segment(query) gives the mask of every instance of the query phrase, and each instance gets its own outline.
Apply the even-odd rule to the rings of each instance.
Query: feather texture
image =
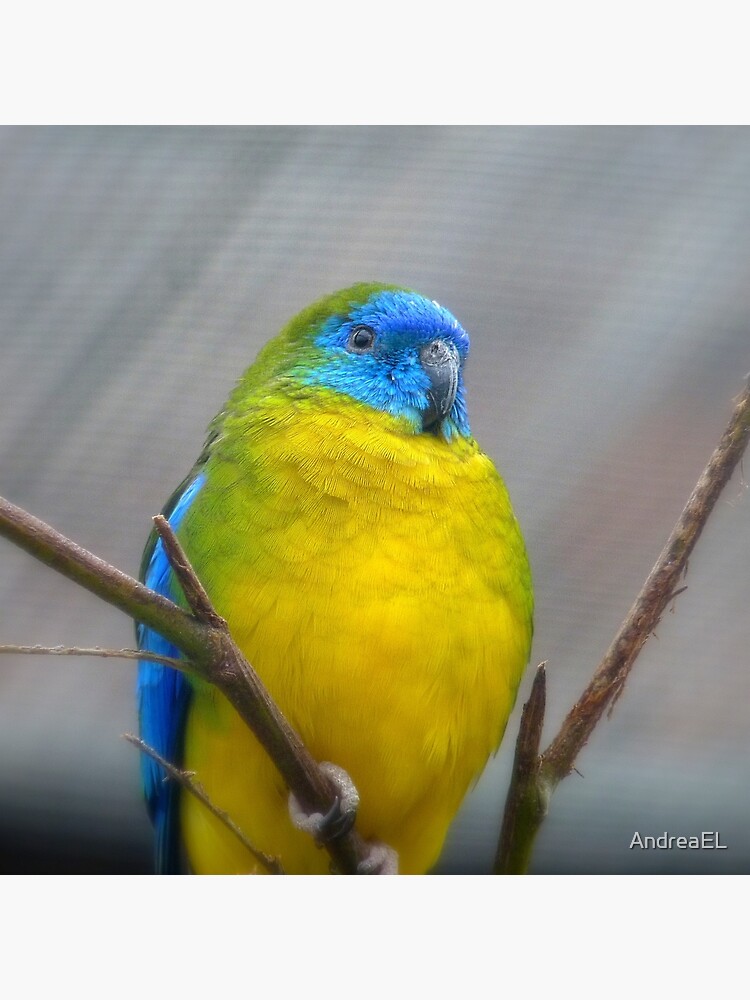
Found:
[[[208,447],[173,507],[170,519],[213,602],[280,707],[317,759],[338,763],[350,773],[362,797],[357,826],[363,836],[384,841],[398,850],[401,872],[423,872],[433,867],[459,804],[502,738],[530,650],[533,598],[526,550],[502,479],[469,433],[462,374],[469,339],[449,312],[414,293],[382,286],[356,286],[312,306],[266,347],[212,425]],[[217,806],[228,811],[259,848],[279,857],[288,872],[323,873],[328,857],[289,821],[286,791],[271,762],[222,696],[206,685],[175,678],[170,668],[141,667],[140,704],[143,738],[196,774]],[[178,834],[193,872],[254,872],[253,861],[203,806],[156,780],[147,767],[146,786],[163,856],[174,862]],[[428,405],[422,359],[427,344],[449,342],[460,372],[444,419],[429,431],[420,424]],[[148,562],[146,582],[169,595],[171,582],[157,545]],[[365,357],[350,347],[354,331],[364,326],[375,334]],[[153,650],[159,639],[144,629],[141,644]]]

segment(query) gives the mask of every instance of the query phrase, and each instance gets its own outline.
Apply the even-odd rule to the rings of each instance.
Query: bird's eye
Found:
[[[362,325],[358,325],[352,329],[348,343],[348,349],[355,353],[366,353],[372,350],[375,342],[375,331],[368,326]]]

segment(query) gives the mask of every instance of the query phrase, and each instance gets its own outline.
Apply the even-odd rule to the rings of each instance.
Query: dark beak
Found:
[[[422,366],[430,381],[430,388],[428,392],[428,406],[422,411],[423,429],[428,430],[437,424],[449,414],[455,401],[459,379],[460,360],[457,348],[449,342],[437,338],[420,349],[420,359]]]

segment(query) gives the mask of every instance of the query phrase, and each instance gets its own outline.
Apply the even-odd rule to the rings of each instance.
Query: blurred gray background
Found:
[[[0,131],[0,492],[127,572],[136,573],[150,521],[200,452],[206,425],[261,345],[309,300],[358,280],[382,280],[414,287],[450,308],[473,336],[468,381],[473,432],[502,470],[526,536],[535,576],[537,615],[532,663],[548,660],[547,742],[589,677],[657,555],[727,420],[750,365],[750,130],[741,128],[481,128],[458,127],[56,128]],[[727,487],[690,563],[687,588],[642,654],[611,720],[603,722],[554,799],[533,860],[534,873],[750,872],[749,738],[750,734],[750,500],[739,472]],[[3,656],[0,660],[0,870],[6,872],[149,872],[151,833],[140,800],[137,754],[120,736],[136,727],[132,662]],[[134,643],[130,621],[0,539],[0,642],[116,646]],[[484,873],[491,863],[522,701],[529,691],[529,671],[504,744],[455,823],[439,871]],[[718,830],[726,851],[629,851],[632,836],[666,832],[680,836]]]

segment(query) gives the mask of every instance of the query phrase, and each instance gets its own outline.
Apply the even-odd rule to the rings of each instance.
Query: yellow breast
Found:
[[[215,448],[206,468],[207,480],[180,532],[189,555],[233,635],[315,757],[337,763],[350,773],[362,797],[357,827],[363,836],[387,842],[399,852],[401,872],[424,872],[436,862],[449,825],[465,793],[499,743],[530,651],[532,602],[530,576],[523,542],[501,478],[473,441],[403,434],[393,420],[355,404],[339,409],[333,404],[299,416],[280,409],[261,420],[256,412]],[[196,688],[186,733],[185,766],[196,772],[215,804],[228,811],[256,845],[279,859],[287,872],[326,872],[329,859],[288,819],[287,794],[271,762],[225,700],[207,687]],[[188,854],[194,871],[253,871],[253,859],[203,807],[185,795],[181,811]]]

